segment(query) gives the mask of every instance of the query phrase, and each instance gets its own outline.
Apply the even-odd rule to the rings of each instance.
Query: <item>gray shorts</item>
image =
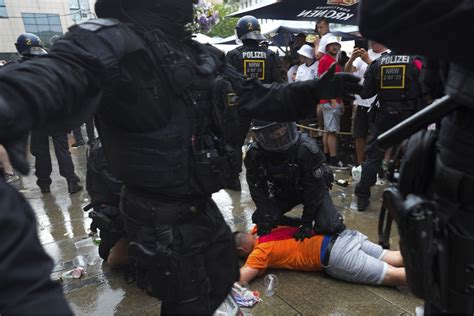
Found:
[[[325,103],[320,105],[322,111],[324,122],[324,127],[326,131],[331,132],[339,132],[340,130],[340,124],[342,113],[342,106],[340,103],[337,107],[333,108],[330,103]]]
[[[330,253],[329,264],[326,268],[326,273],[336,278],[352,282],[378,285],[382,283],[388,268],[388,264],[381,260],[385,255],[387,251],[380,246],[369,241],[365,235],[357,231],[351,230],[345,230],[340,235],[335,242]]]

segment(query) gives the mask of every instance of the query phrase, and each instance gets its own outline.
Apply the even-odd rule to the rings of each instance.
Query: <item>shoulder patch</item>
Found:
[[[320,150],[318,145],[316,141],[305,134],[302,134],[302,145],[306,148],[312,153],[318,153]]]
[[[120,23],[118,20],[114,19],[92,19],[78,24],[78,26],[82,29],[83,29],[94,32],[99,30],[103,28],[114,26],[119,24]]]

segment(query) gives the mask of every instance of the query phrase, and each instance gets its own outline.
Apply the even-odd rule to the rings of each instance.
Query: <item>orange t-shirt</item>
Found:
[[[245,264],[248,267],[260,270],[259,275],[263,273],[267,268],[286,269],[304,271],[321,271],[322,269],[320,256],[322,243],[325,235],[316,235],[308,239],[302,241],[297,241],[293,238],[265,242],[261,242],[257,239],[253,250],[248,257]]]

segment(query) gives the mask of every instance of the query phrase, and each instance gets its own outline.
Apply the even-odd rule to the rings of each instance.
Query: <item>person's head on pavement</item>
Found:
[[[236,251],[239,257],[247,257],[252,251],[258,237],[256,234],[252,234],[237,231],[233,233],[235,243]]]
[[[304,63],[309,66],[310,65],[314,62],[314,48],[307,44],[305,44],[297,51],[301,63]]]

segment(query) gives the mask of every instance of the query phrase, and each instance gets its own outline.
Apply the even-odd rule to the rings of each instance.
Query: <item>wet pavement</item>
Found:
[[[59,175],[53,151],[53,181],[50,194],[42,194],[35,183],[34,168],[34,157],[30,157],[32,168],[30,175],[22,178],[16,185],[28,200],[36,212],[39,238],[45,249],[55,262],[52,278],[59,281],[62,275],[73,268],[73,259],[78,255],[86,255],[89,264],[85,275],[79,279],[62,278],[63,286],[66,297],[76,315],[160,315],[160,304],[158,300],[147,295],[133,285],[127,284],[123,276],[120,272],[110,270],[98,256],[97,249],[88,235],[91,220],[81,208],[89,202],[89,196],[85,190],[73,195],[68,195],[66,180]],[[422,301],[414,297],[406,287],[396,288],[360,285],[337,280],[320,273],[315,273],[275,270],[268,270],[265,274],[272,273],[278,276],[279,285],[274,296],[264,297],[263,276],[250,283],[250,289],[260,291],[264,300],[250,309],[243,309],[245,314],[260,315],[407,315],[415,313],[415,307],[421,305]],[[370,240],[377,242],[377,227],[381,193],[386,185],[374,186],[371,207],[364,213],[350,208],[353,197],[353,183],[347,187],[334,186],[331,195],[343,214],[348,228],[359,230],[368,236]],[[241,176],[242,192],[224,190],[212,195],[232,230],[248,230],[251,226],[251,217],[254,207],[243,172]],[[87,147],[70,148],[77,172],[85,187],[86,163],[86,153]],[[398,249],[398,235],[395,226],[392,230],[391,241],[392,249]],[[350,180],[349,171],[336,172],[336,178]],[[302,208],[298,207],[289,215],[300,215]],[[78,248],[79,244],[86,244]]]

